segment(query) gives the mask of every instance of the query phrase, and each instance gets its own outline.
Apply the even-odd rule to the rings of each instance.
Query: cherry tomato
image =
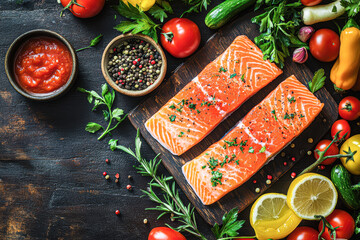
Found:
[[[335,134],[339,131],[341,130],[341,132],[339,134],[339,139],[341,139],[347,132],[347,134],[345,138],[346,139],[350,138],[351,130],[349,123],[345,120],[342,119],[335,121],[333,125],[332,126],[331,131],[331,135],[334,139]]]
[[[69,8],[69,9],[73,14],[75,16],[81,18],[90,18],[96,16],[103,9],[105,2],[105,0],[61,0],[61,4],[65,7],[70,3],[72,3]]]
[[[356,120],[360,115],[360,100],[355,97],[350,96],[343,99],[342,99],[339,105],[339,114],[343,119],[351,121]]]
[[[318,240],[318,238],[319,232],[314,229],[310,227],[304,226],[300,226],[302,227],[297,227],[287,238],[287,240]]]
[[[316,149],[316,150],[323,151],[326,149],[331,142],[331,140],[330,140],[324,139],[326,140],[322,140],[317,144]],[[332,144],[325,154],[325,156],[327,156],[339,154],[339,148],[334,144]],[[326,165],[330,165],[337,160],[335,159],[337,158],[329,158],[322,162],[322,164]],[[314,156],[316,159],[317,160],[319,158],[319,154],[315,151],[314,152]]]
[[[329,62],[333,61],[338,57],[340,46],[340,42],[339,35],[333,31],[329,29],[320,29],[315,32],[311,38],[309,44],[311,54],[318,60],[324,62]]]
[[[351,215],[345,211],[337,209],[335,209],[326,219],[334,228],[338,227],[340,227],[336,229],[336,239],[340,239],[341,238],[346,239],[350,239],[352,236],[354,232],[355,228],[355,222]],[[328,228],[325,228],[325,232],[321,235],[323,238],[327,240],[331,240]],[[319,225],[318,230],[321,231],[323,226],[322,220]]]
[[[153,228],[149,234],[148,239],[149,240],[186,240],[186,238],[180,233],[170,228],[166,227],[155,227],[157,228]]]
[[[319,4],[323,1],[321,0],[301,0],[301,3],[305,6],[314,6]]]
[[[173,56],[177,58],[184,58],[190,56],[198,47],[200,43],[201,38],[200,31],[197,25],[192,21],[188,19],[184,18],[174,18],[164,24],[160,38],[162,46]]]

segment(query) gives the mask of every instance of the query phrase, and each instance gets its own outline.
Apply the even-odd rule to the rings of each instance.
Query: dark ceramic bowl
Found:
[[[108,44],[103,53],[101,64],[102,73],[105,79],[110,86],[117,91],[121,93],[129,96],[136,97],[143,96],[153,91],[160,85],[164,78],[166,74],[167,66],[167,62],[165,54],[160,45],[156,43],[153,39],[148,36],[141,34],[125,34],[116,37]],[[133,38],[140,39],[152,45],[157,50],[160,55],[162,59],[162,65],[160,71],[161,71],[158,77],[153,84],[145,89],[141,90],[129,90],[121,88],[115,83],[109,74],[107,70],[108,63],[109,59],[109,50],[117,46],[123,42]]]
[[[5,71],[9,81],[16,91],[25,97],[35,100],[40,101],[45,101],[52,100],[59,97],[68,91],[72,86],[76,78],[77,72],[77,59],[76,52],[68,41],[58,33],[49,30],[41,29],[37,29],[25,33],[15,39],[9,48],[6,54],[5,59]],[[72,67],[72,71],[68,80],[63,86],[56,90],[49,93],[40,94],[36,93],[32,93],[27,91],[20,86],[15,76],[14,69],[14,65],[17,51],[22,45],[26,41],[34,37],[49,37],[57,39],[61,42],[67,47],[70,52],[72,59],[73,63]]]

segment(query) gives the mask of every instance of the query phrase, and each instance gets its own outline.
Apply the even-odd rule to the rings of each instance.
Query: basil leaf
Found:
[[[103,127],[102,126],[98,124],[93,122],[89,122],[86,126],[85,130],[91,133],[94,133],[101,129],[103,129]]]

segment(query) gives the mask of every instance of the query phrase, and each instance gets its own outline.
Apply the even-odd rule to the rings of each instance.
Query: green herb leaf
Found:
[[[357,218],[356,219],[356,223],[355,234],[359,234],[360,232],[360,213],[359,211]]]
[[[121,109],[117,108],[113,110],[112,113],[113,118],[117,120],[118,121],[120,121],[120,115],[121,117],[124,113],[125,112]]]
[[[233,237],[238,236],[238,230],[241,229],[245,221],[243,220],[237,221],[238,215],[238,209],[234,208],[224,215],[222,219],[223,223],[221,229],[220,227],[216,222],[214,226],[212,229],[211,229],[217,239],[220,239],[226,237]]]
[[[320,68],[322,69],[317,70],[314,75],[313,79],[307,84],[309,84],[309,88],[312,93],[314,93],[319,90],[324,86],[326,78],[324,69]]]
[[[94,122],[89,122],[86,126],[85,130],[91,133],[94,133],[101,129],[105,129],[99,124]]]
[[[100,33],[99,35],[90,41],[90,45],[76,50],[76,52],[77,52],[90,48],[95,46],[100,42],[103,37],[102,33],[101,35]]]
[[[254,153],[254,148],[252,147],[250,147],[248,151],[250,153]]]
[[[263,146],[259,151],[259,153],[264,153],[266,150],[266,146]]]
[[[163,7],[165,11],[172,14],[174,13],[172,8],[169,2],[167,1],[162,0],[161,2],[161,6]]]
[[[191,13],[194,12],[198,13],[202,11],[203,9],[207,10],[208,6],[209,5],[210,5],[211,0],[185,0],[185,3],[191,6],[190,8],[181,14],[180,18],[187,13]]]
[[[348,14],[348,17],[352,18],[356,16],[360,11],[360,0],[341,0],[341,4],[345,9]]]
[[[230,79],[234,78],[237,74],[235,73],[230,75]]]
[[[152,6],[148,11],[148,13],[156,19],[160,21],[161,22],[163,22],[165,18],[167,18],[168,17],[165,11],[165,9],[164,9],[159,6],[155,4],[155,5]]]
[[[103,110],[103,112],[104,120],[107,121],[109,120],[110,114],[108,110]]]
[[[224,72],[224,73],[228,71],[225,69],[226,68],[221,67],[220,66],[219,72]]]

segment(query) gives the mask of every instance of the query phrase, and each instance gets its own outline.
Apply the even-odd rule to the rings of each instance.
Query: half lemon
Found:
[[[297,216],[286,204],[287,196],[283,194],[273,193],[269,193],[261,196],[256,200],[251,209],[250,216],[250,225],[254,228],[256,235],[259,240],[274,239],[281,239],[287,236],[298,226],[302,219]]]
[[[334,185],[329,178],[326,177],[319,174],[311,173],[307,173],[296,178],[291,184],[288,190],[287,201],[288,206],[295,212],[297,216],[303,219],[312,220],[316,220],[315,215],[321,215],[325,217],[331,214],[335,208],[337,203],[338,195]]]

